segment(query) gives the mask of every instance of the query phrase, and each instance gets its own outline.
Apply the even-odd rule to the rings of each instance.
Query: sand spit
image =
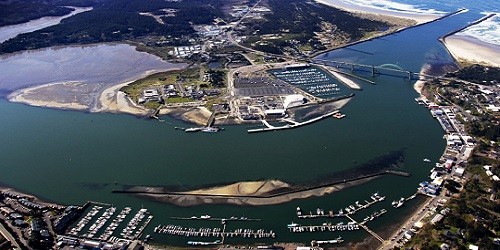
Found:
[[[265,196],[292,186],[290,184],[277,180],[256,181],[248,182],[240,182],[224,186],[206,189],[197,190],[186,192],[180,192],[177,194],[155,194],[156,190],[162,192],[156,188],[146,187],[139,187],[127,191],[133,192],[135,190],[142,192],[133,195],[143,198],[151,199],[163,203],[169,203],[181,206],[190,206],[206,204],[227,204],[245,206],[250,206],[271,205],[285,203],[297,199],[301,199],[321,196],[335,192],[351,186],[362,184],[377,177],[370,177],[364,179],[343,183],[337,184],[330,186],[279,195]]]

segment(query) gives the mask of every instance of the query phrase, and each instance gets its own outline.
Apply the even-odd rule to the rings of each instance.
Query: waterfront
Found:
[[[88,200],[97,200],[121,206],[146,207],[156,215],[151,224],[172,224],[171,216],[190,216],[194,214],[209,214],[220,217],[243,216],[263,219],[258,222],[252,222],[251,227],[275,230],[278,241],[295,241],[307,243],[321,235],[298,235],[289,233],[285,225],[295,219],[295,207],[300,206],[312,210],[318,207],[338,209],[378,191],[387,196],[387,201],[373,206],[374,211],[389,207],[390,201],[414,193],[418,183],[427,177],[430,166],[423,164],[421,159],[426,158],[436,161],[444,149],[443,131],[427,111],[415,103],[412,83],[401,77],[380,76],[374,79],[378,85],[363,84],[363,90],[341,111],[349,116],[343,120],[327,119],[299,129],[282,132],[248,135],[245,126],[229,126],[222,134],[186,134],[174,130],[174,126],[184,126],[181,122],[167,118],[165,123],[138,119],[128,115],[95,114],[43,109],[0,101],[0,115],[5,118],[0,126],[2,169],[1,182],[27,192],[66,204],[81,204]],[[287,181],[306,181],[342,170],[384,154],[405,148],[406,158],[402,170],[412,173],[412,178],[388,176],[323,197],[294,201],[286,204],[266,207],[242,207],[211,205],[183,208],[138,199],[131,196],[111,193],[115,183],[122,184],[199,186],[214,183],[277,178]],[[460,26],[469,19],[459,15],[442,21],[356,46],[358,50],[377,51],[374,56],[343,50],[327,53],[332,57],[341,56],[348,60],[370,64],[392,63],[417,72],[425,62],[450,62],[450,58],[436,39],[441,34]],[[402,210],[391,210],[369,226],[376,231],[381,230],[409,212],[416,201],[412,201]],[[186,245],[184,238],[155,235],[155,241],[169,244]],[[364,231],[340,233],[347,242],[368,236]],[[190,222],[191,227],[219,226],[218,222],[198,222]],[[398,51],[388,50],[395,45],[404,45]],[[355,219],[360,220],[373,211],[361,214]],[[429,33],[429,37],[419,37],[423,30]],[[153,232],[151,226],[146,231]]]

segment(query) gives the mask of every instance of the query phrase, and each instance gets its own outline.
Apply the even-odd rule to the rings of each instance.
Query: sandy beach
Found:
[[[332,7],[344,10],[349,12],[360,13],[366,13],[379,15],[384,16],[388,16],[414,20],[417,24],[421,24],[429,22],[434,20],[440,17],[445,14],[417,13],[407,12],[392,10],[388,10],[363,6],[352,4],[346,2],[335,0],[315,0],[316,2]]]
[[[443,43],[446,47],[452,56],[458,61],[468,62],[473,63],[477,63],[500,67],[500,46],[498,45],[487,43],[471,36],[460,34],[456,34],[447,37],[443,39]]]
[[[353,89],[357,90],[361,90],[361,87],[357,83],[350,79],[346,77],[342,74],[335,71],[330,67],[326,67],[327,70],[336,78],[340,81],[342,82],[350,88]]]
[[[106,89],[100,94],[98,107],[91,110],[93,112],[97,112],[124,113],[136,115],[147,115],[150,111],[144,108],[137,105],[132,101],[128,98],[124,92],[119,91],[121,88],[133,82],[133,81],[123,83],[119,84]]]

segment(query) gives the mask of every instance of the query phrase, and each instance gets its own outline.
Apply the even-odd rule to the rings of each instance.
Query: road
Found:
[[[16,250],[19,249],[19,250],[22,249],[19,245],[15,239],[5,227],[0,222],[0,232],[3,236],[5,238],[10,242],[11,242],[13,246]]]

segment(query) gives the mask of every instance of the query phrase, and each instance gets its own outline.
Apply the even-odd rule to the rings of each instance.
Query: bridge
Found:
[[[417,73],[405,69],[396,64],[392,64],[388,63],[376,66],[377,65],[370,65],[350,62],[338,61],[334,60],[312,59],[310,63],[323,65],[333,67],[350,69],[351,71],[360,70],[371,72],[372,76],[382,75],[380,74],[391,75],[388,73],[400,73],[404,75],[408,80],[418,79],[421,77],[430,78],[434,78],[436,77],[422,73],[417,72]]]

